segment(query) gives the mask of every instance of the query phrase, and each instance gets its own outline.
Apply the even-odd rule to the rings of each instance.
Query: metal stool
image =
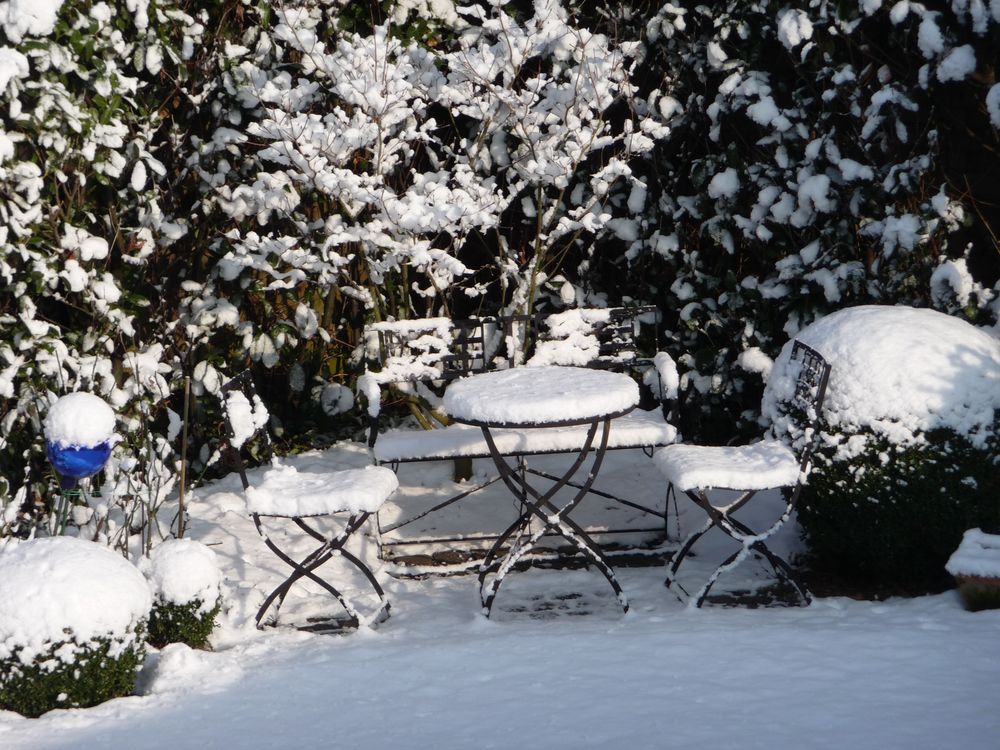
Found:
[[[250,486],[240,449],[257,436],[263,441],[265,453],[270,457],[271,445],[266,428],[266,413],[247,370],[222,387],[223,405],[230,433],[229,448],[244,489],[249,513],[266,546],[293,571],[266,598],[256,615],[256,623],[259,628],[266,613],[274,605],[274,623],[286,597],[295,584],[303,579],[311,580],[336,599],[347,613],[349,619],[338,627],[381,622],[389,616],[390,605],[384,591],[371,569],[345,546],[355,533],[361,530],[371,514],[376,513],[398,486],[395,474],[387,468],[372,466],[328,472],[300,472],[293,467],[281,465],[272,459],[272,466],[256,486]],[[335,558],[343,558],[362,573],[378,596],[379,606],[370,617],[362,617],[353,602],[330,580],[321,576],[318,570]],[[264,519],[287,522],[319,543],[307,555],[298,559],[286,549],[282,549],[266,529]],[[337,532],[324,533],[315,523],[315,518],[343,516],[344,526]],[[321,630],[328,626],[313,624],[302,629]]]

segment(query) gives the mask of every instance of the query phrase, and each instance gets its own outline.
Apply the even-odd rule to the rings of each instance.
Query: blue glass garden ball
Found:
[[[63,480],[64,485],[72,487],[80,480],[92,476],[101,470],[106,464],[111,455],[112,447],[111,440],[92,447],[68,446],[62,446],[47,440],[47,455],[52,465]]]

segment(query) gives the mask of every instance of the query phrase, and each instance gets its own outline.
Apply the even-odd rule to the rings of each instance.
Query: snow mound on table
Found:
[[[0,554],[0,659],[9,658],[16,650],[22,662],[26,664],[53,644],[71,640],[82,645],[93,639],[102,637],[118,640],[135,631],[137,624],[148,617],[152,604],[152,593],[144,576],[125,559],[99,544],[69,537],[53,537],[21,542]],[[59,658],[72,658],[68,652]]]
[[[113,410],[104,400],[97,396],[86,392],[76,392],[60,397],[50,408],[44,422],[44,432],[46,439],[63,447],[78,447],[93,448],[105,443],[113,438],[116,418]]]
[[[222,578],[215,553],[202,543],[188,539],[169,539],[157,545],[142,568],[153,590],[154,596],[158,601],[182,606],[197,600],[201,602],[197,615],[207,614],[215,605],[219,597]]]
[[[925,433],[936,428],[949,428],[967,437],[977,448],[983,448],[992,433],[996,410],[1000,409],[1000,340],[962,320],[932,310],[886,306],[861,306],[837,311],[801,330],[795,338],[815,349],[833,366],[822,414],[827,425],[849,433],[866,428],[899,446],[921,442]],[[790,361],[792,342],[787,343],[776,360],[764,393],[762,413],[771,420],[776,434],[795,434],[795,429],[780,405],[791,399],[800,363]],[[842,448],[855,455],[863,449],[863,439],[851,439]]]
[[[625,412],[638,404],[639,388],[630,377],[614,372],[576,367],[526,367],[487,373],[456,381],[449,386],[443,401],[445,411],[457,420],[495,425],[544,425],[575,422],[580,423],[608,415]]]

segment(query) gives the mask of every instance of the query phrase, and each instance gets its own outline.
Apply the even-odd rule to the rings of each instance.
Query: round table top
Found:
[[[639,389],[633,378],[621,373],[577,367],[548,366],[544,367],[522,367],[485,373],[455,381],[446,390],[443,406],[446,412],[459,422],[492,426],[541,427],[559,425],[582,424],[609,416],[618,416],[631,410],[639,403]]]

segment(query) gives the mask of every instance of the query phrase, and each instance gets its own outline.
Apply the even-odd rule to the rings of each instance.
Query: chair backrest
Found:
[[[226,383],[221,387],[219,395],[228,431],[227,448],[229,458],[238,472],[244,489],[250,488],[242,452],[256,450],[254,458],[261,462],[271,461],[273,457],[273,446],[267,427],[269,414],[257,392],[250,370],[245,370]]]
[[[807,421],[806,443],[800,458],[800,466],[805,470],[810,462],[818,434],[822,407],[825,397],[832,367],[821,354],[811,347],[795,339],[792,346],[791,360],[801,362],[792,400],[793,406],[803,414]]]
[[[499,327],[492,318],[474,318],[454,321],[445,317],[373,323],[366,328],[364,334],[369,373],[380,383],[446,381],[491,369],[499,341]]]
[[[443,358],[444,379],[449,380],[494,369],[498,361],[497,355],[501,348],[502,330],[496,319],[487,317],[453,320],[451,352]]]
[[[634,308],[586,308],[572,309],[553,314],[545,318],[532,356],[526,364],[533,366],[550,364],[583,366],[602,369],[623,369],[643,362],[639,357],[635,341],[640,316],[649,313],[655,313],[656,308],[652,306]]]

